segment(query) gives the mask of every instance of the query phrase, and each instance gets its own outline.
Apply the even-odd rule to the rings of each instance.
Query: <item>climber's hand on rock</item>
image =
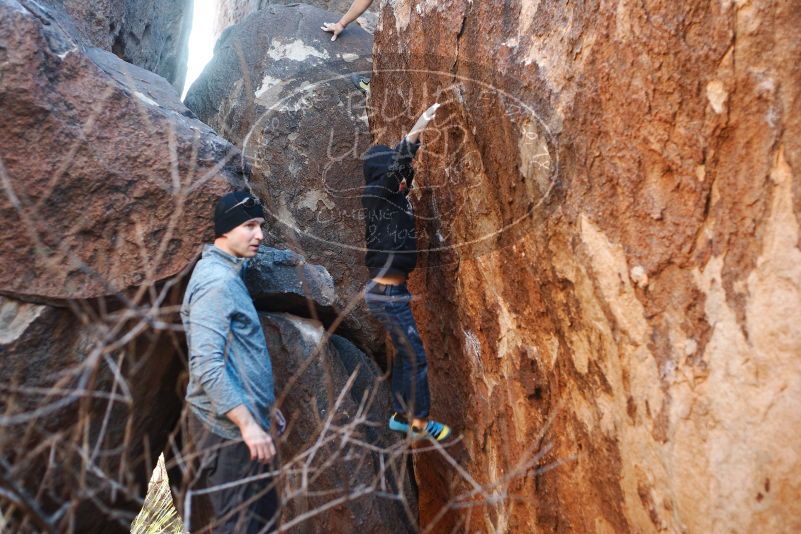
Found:
[[[340,33],[346,28],[339,22],[334,23],[325,23],[320,27],[324,31],[334,33],[330,41],[335,41]]]
[[[438,108],[442,105],[435,103],[423,112],[406,137],[410,143],[416,143],[420,134],[427,126],[434,117]]]

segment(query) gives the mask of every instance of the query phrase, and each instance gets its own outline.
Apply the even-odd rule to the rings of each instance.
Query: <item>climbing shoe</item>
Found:
[[[353,74],[350,79],[353,83],[361,92],[365,94],[369,92],[370,88],[370,78],[357,74]]]
[[[429,420],[423,429],[415,427],[412,428],[414,434],[423,437],[429,437],[439,442],[448,438],[451,433],[451,428],[443,423],[433,420]]]
[[[390,430],[405,433],[409,432],[410,426],[406,419],[397,413],[392,413],[394,414],[390,417],[388,426]]]
[[[421,439],[429,437],[437,441],[443,441],[451,434],[451,430],[449,426],[439,422],[431,420],[427,422],[424,428],[415,427],[410,425],[405,418],[397,413],[393,413],[389,420],[388,427],[391,430],[403,433],[411,433],[412,437],[416,439]]]

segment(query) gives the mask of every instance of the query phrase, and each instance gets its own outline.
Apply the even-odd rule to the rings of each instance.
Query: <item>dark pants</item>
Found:
[[[371,314],[380,322],[390,335],[396,351],[392,370],[391,385],[394,410],[400,414],[411,412],[413,416],[422,419],[429,415],[430,398],[427,374],[427,363],[425,351],[410,307],[411,295],[405,283],[397,285],[386,285],[370,282],[365,293],[365,300]]]
[[[252,461],[247,445],[242,440],[228,440],[210,432],[194,415],[189,414],[188,429],[193,459],[188,490],[184,497],[184,519],[190,532],[219,533],[244,533],[273,532],[277,529],[280,507],[278,495],[273,479],[267,473],[272,469],[271,465]],[[255,476],[255,480],[241,482]]]

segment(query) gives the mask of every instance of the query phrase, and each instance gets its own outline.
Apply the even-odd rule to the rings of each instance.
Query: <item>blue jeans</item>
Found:
[[[409,304],[412,297],[405,283],[396,285],[377,284],[372,281],[368,283],[365,300],[370,312],[389,333],[396,351],[393,363],[391,381],[393,408],[398,414],[412,413],[414,417],[423,419],[428,417],[430,406],[430,396],[427,375],[427,362],[424,348]]]

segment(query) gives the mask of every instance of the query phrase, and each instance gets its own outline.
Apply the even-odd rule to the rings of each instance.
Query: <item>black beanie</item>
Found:
[[[264,218],[264,210],[258,198],[245,191],[236,191],[227,194],[220,198],[216,204],[214,212],[214,218],[215,236],[219,237],[248,220],[255,218]],[[246,208],[243,202],[250,197],[258,202],[250,208]]]

